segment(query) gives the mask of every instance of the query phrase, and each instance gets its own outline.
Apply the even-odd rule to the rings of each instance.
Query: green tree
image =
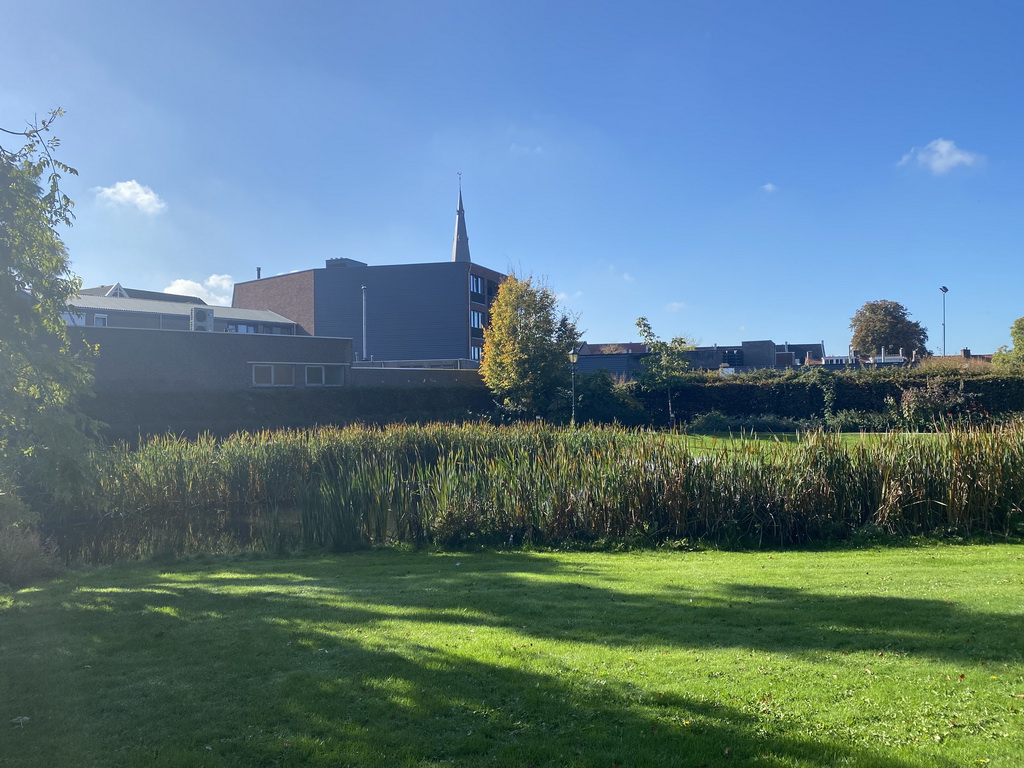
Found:
[[[15,137],[20,146],[12,149],[0,145],[0,477],[0,481],[8,486],[25,478],[21,470],[28,465],[47,475],[36,481],[55,490],[61,478],[54,473],[72,471],[84,453],[83,434],[84,421],[75,405],[90,383],[88,363],[82,358],[92,351],[71,337],[63,320],[68,298],[80,289],[80,281],[71,273],[69,259],[57,227],[71,225],[73,203],[60,189],[62,175],[77,172],[52,156],[60,141],[46,134],[62,112],[58,110],[22,131],[0,129],[3,134]]]
[[[589,422],[600,423],[617,423],[629,426],[639,425],[645,418],[643,407],[630,392],[628,386],[616,382],[608,371],[603,369],[589,374],[577,374],[576,391],[578,400],[577,407],[577,421],[583,423]]]
[[[1012,347],[1002,346],[994,354],[992,362],[995,367],[1005,371],[1024,375],[1024,316],[1016,320],[1010,328]]]
[[[672,402],[672,388],[686,371],[689,365],[689,359],[686,353],[694,349],[694,343],[689,337],[677,336],[666,342],[655,335],[647,318],[641,316],[636,322],[637,329],[650,354],[643,359],[643,371],[638,378],[642,386],[651,390],[665,388],[668,408],[668,420],[670,428],[675,425],[675,417]]]
[[[853,332],[851,344],[854,349],[866,354],[879,354],[884,347],[887,354],[895,354],[901,349],[910,357],[915,351],[921,354],[927,352],[925,347],[928,337],[927,330],[917,321],[910,320],[908,310],[900,303],[887,300],[867,301],[856,313],[851,320],[850,327]]]
[[[484,344],[481,373],[485,382],[503,408],[517,415],[554,417],[566,409],[571,373],[568,355],[578,342],[579,334],[574,319],[559,310],[555,295],[548,287],[534,283],[532,278],[520,279],[513,274],[503,281],[490,310],[490,322],[484,333]]]

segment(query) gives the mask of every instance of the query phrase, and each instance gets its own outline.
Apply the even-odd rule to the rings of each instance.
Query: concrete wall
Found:
[[[743,353],[743,366],[748,369],[774,368],[776,364],[776,347],[775,342],[768,340],[760,341],[743,341],[741,345]]]
[[[95,388],[99,391],[168,391],[247,390],[253,388],[252,363],[314,363],[350,366],[352,359],[351,339],[283,335],[208,333],[185,331],[160,331],[108,327],[81,329],[88,343],[98,345],[99,353],[95,361]],[[300,364],[295,372],[296,387],[304,387],[304,369]]]

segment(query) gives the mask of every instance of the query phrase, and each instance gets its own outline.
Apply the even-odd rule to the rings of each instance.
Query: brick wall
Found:
[[[262,310],[271,310],[297,323],[299,334],[312,335],[316,333],[314,310],[314,288],[315,270],[306,271],[235,284],[232,307]]]

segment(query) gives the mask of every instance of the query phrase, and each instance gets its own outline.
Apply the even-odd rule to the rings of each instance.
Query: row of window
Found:
[[[305,369],[300,374],[305,376],[305,386],[309,387],[324,386],[342,386],[344,382],[344,365],[316,365],[268,364],[252,364],[253,387],[284,387],[296,385],[296,368]]]
[[[230,333],[253,334],[259,333],[259,326],[255,324],[239,323],[227,323],[225,330]],[[86,315],[69,313],[62,313],[62,317],[68,325],[84,326],[86,321]],[[291,335],[290,330],[279,326],[263,325],[263,332],[272,335]],[[108,327],[108,314],[92,314],[92,327]]]

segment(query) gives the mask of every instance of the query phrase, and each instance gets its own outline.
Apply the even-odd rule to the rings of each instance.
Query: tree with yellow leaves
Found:
[[[569,355],[578,342],[579,334],[574,319],[560,310],[554,293],[547,286],[534,282],[533,278],[520,279],[514,273],[502,283],[490,311],[490,323],[484,331],[484,344],[481,374],[501,407],[518,416],[540,416],[557,419],[567,410],[571,373]]]

